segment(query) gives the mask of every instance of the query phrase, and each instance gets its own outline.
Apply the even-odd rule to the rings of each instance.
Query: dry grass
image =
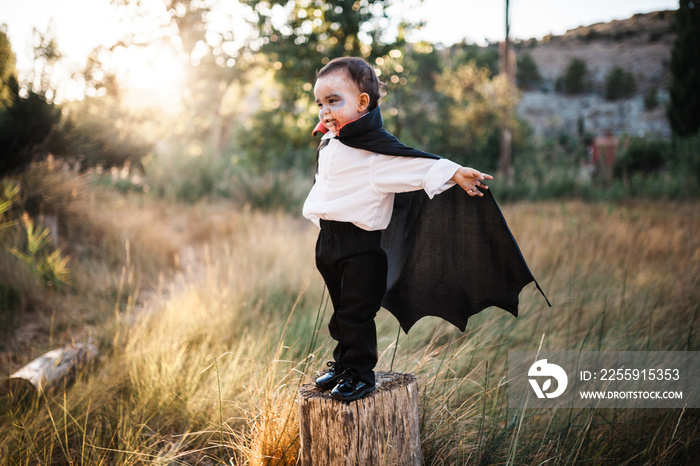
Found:
[[[246,211],[229,204],[175,205],[136,197],[114,199],[97,210],[100,221],[129,238],[132,248],[167,258],[156,267],[162,276],[141,272],[141,279],[134,274],[135,262],[124,266],[124,284],[131,275],[130,299],[104,298],[111,318],[97,330],[105,356],[94,372],[80,377],[72,387],[51,392],[35,403],[18,407],[0,399],[0,459],[6,464],[295,464],[298,447],[295,395],[300,384],[308,382],[329,356],[330,344],[325,327],[330,310],[325,307],[321,281],[313,266],[314,227],[293,216]],[[700,205],[661,202],[618,204],[549,203],[508,205],[503,210],[531,268],[555,306],[549,309],[531,285],[521,295],[521,317],[516,319],[494,308],[473,317],[465,334],[436,319],[428,317],[396,342],[397,323],[384,311],[379,317],[380,368],[411,372],[418,376],[421,393],[421,431],[426,464],[563,464],[585,462],[600,464],[689,464],[700,446],[697,434],[697,413],[672,410],[574,410],[547,412],[511,412],[505,406],[505,361],[508,351],[543,348],[551,350],[698,350],[700,257]],[[136,296],[139,286],[153,291]]]

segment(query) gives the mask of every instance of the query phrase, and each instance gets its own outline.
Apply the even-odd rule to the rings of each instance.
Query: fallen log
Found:
[[[11,375],[5,384],[5,391],[20,393],[32,392],[39,393],[73,375],[77,369],[94,360],[98,355],[98,349],[94,344],[76,344],[50,351],[32,361]]]
[[[300,464],[304,466],[335,465],[395,465],[399,466],[420,465],[422,460],[419,424],[417,378],[411,374],[376,372],[377,386],[376,390],[361,399],[351,402],[344,402],[331,399],[328,391],[322,392],[312,384],[306,384],[301,387],[298,395],[301,453]]]

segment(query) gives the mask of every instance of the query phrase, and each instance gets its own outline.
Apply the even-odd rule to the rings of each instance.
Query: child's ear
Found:
[[[366,111],[368,107],[370,102],[370,98],[368,94],[366,93],[361,93],[359,97],[358,98],[358,108],[360,112],[362,112]]]

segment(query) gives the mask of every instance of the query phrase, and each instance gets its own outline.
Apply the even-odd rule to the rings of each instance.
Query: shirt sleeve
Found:
[[[461,166],[447,159],[436,159],[390,156],[378,154],[371,160],[370,175],[374,190],[380,193],[396,193],[412,191],[423,189],[431,198],[457,184],[450,179]]]

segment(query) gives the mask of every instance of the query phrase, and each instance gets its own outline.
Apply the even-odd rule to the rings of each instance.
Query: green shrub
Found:
[[[582,164],[572,136],[562,133],[536,142],[529,147],[514,153],[515,180],[511,185],[502,177],[497,177],[489,185],[498,201],[566,199],[579,199],[591,201],[620,201],[633,198],[670,199],[686,199],[700,196],[700,136],[676,141],[673,150],[670,142],[662,139],[650,139],[638,138],[631,140],[625,149],[621,150],[614,168],[616,176],[608,186],[602,186],[592,175],[587,166]]]
[[[572,58],[569,63],[563,75],[558,78],[556,85],[557,90],[572,95],[582,94],[590,89],[590,85],[587,66],[586,62],[579,58]]]
[[[281,210],[298,212],[313,181],[313,171],[296,169],[272,170],[262,173],[257,170],[249,170],[248,161],[241,161],[234,156],[217,155],[210,151],[195,156],[172,150],[159,153],[144,160],[145,176],[141,186],[135,186],[131,178],[111,175],[104,182],[120,190],[142,190],[158,197],[177,201],[195,202],[208,197],[232,199],[256,209],[267,211]],[[309,157],[313,158],[313,152],[308,149]]]
[[[69,272],[67,265],[70,257],[64,256],[60,249],[56,249],[51,252],[47,251],[48,246],[50,245],[49,230],[42,226],[35,226],[35,222],[26,215],[21,219],[26,233],[26,240],[23,248],[15,247],[10,248],[10,252],[21,261],[30,273],[45,286],[49,287],[61,285],[69,283]]]
[[[618,66],[614,66],[610,71],[605,78],[605,99],[612,101],[632,97],[637,89],[637,84],[633,73]]]
[[[19,97],[19,90],[15,88],[15,93],[10,105],[0,108],[0,178],[23,169],[29,165],[41,151],[37,149],[46,139],[51,129],[61,118],[61,109],[46,100],[43,96],[32,92],[25,98]]]
[[[451,48],[455,56],[454,66],[458,66],[462,64],[467,64],[473,60],[478,68],[488,68],[490,76],[494,76],[498,74],[499,70],[499,54],[498,47],[494,46],[488,46],[484,47],[473,44],[456,44]]]
[[[644,108],[648,111],[653,110],[658,107],[659,103],[658,96],[658,92],[656,87],[653,87],[645,94],[644,99]]]
[[[101,166],[106,168],[122,166],[128,162],[138,166],[151,149],[151,144],[133,131],[120,131],[115,123],[116,115],[93,114],[74,112],[69,114],[51,134],[48,143],[52,153],[60,156],[79,160],[83,168]],[[117,112],[112,109],[111,113]]]
[[[194,202],[203,198],[224,192],[232,174],[232,163],[229,158],[207,151],[198,155],[189,155],[184,148],[169,150],[164,150],[155,155],[144,159],[145,181],[148,191],[157,196],[167,199]]]
[[[615,162],[614,173],[617,177],[630,175],[636,173],[651,173],[659,171],[666,166],[667,162],[671,161],[672,157],[670,142],[659,139],[632,138],[625,149],[620,152]]]
[[[542,82],[542,77],[535,61],[530,53],[524,53],[518,58],[517,67],[517,78],[518,86],[522,89],[532,89],[538,87]]]
[[[32,196],[26,186],[16,180],[8,178],[0,181],[0,325],[0,336],[4,336],[4,329],[11,329],[16,315],[30,303],[41,299],[40,295],[48,288],[69,284],[68,257],[51,242],[49,229],[40,224],[27,213],[28,203],[32,203]]]
[[[313,181],[313,176],[306,176],[300,172],[292,170],[285,172],[271,172],[259,175],[255,175],[245,172],[237,173],[232,179],[228,189],[226,195],[241,202],[255,209],[265,211],[274,211],[279,210],[290,212],[299,213]]]

